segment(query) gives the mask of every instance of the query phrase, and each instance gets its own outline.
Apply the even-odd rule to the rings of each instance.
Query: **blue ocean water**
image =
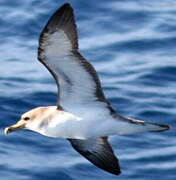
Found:
[[[5,180],[91,180],[95,180],[99,179],[104,180],[114,179],[125,180],[129,179],[140,180],[172,180],[176,180],[176,138],[175,134],[176,116],[176,0],[156,0],[152,1],[144,0],[105,0],[99,1],[47,0],[24,0],[22,1],[0,0],[0,45],[1,49],[0,54],[0,115],[0,179]],[[118,177],[105,172],[95,167],[71,148],[70,143],[63,139],[54,139],[42,136],[36,133],[30,131],[24,130],[5,136],[3,133],[3,129],[19,120],[21,114],[37,106],[54,105],[56,102],[56,86],[54,80],[46,69],[37,60],[37,54],[38,38],[42,29],[51,15],[59,7],[65,2],[69,2],[74,8],[79,35],[80,51],[95,67],[100,77],[104,91],[107,97],[111,102],[113,106],[120,114],[153,122],[166,124],[170,124],[172,128],[170,131],[161,133],[149,133],[125,136],[114,136],[109,139],[120,162],[122,174]]]

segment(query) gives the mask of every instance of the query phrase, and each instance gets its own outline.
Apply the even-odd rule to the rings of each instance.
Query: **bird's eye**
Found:
[[[30,119],[29,117],[25,117],[24,120],[26,121]]]

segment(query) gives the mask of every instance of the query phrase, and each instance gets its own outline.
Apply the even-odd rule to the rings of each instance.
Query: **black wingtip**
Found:
[[[41,35],[41,37],[43,33],[48,31],[49,29],[53,31],[60,27],[61,28],[62,26],[67,24],[68,25],[72,23],[70,22],[71,20],[72,21],[74,25],[75,24],[74,22],[74,18],[73,9],[69,3],[67,3],[63,4],[60,8],[59,7],[56,11],[50,18],[48,22],[42,32]],[[70,20],[69,22],[69,18]]]
[[[108,172],[115,175],[120,175],[121,174],[121,170],[119,169],[115,170],[117,171],[106,171]]]
[[[103,169],[109,173],[116,175],[120,175],[121,173],[120,167],[119,164],[116,164],[116,167],[113,167],[113,169]]]
[[[70,4],[68,3],[63,4],[60,8],[61,9],[72,8]]]

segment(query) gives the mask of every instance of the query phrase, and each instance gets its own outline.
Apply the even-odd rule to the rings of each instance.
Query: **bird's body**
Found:
[[[167,127],[159,126],[153,123],[147,123],[143,121],[137,120],[128,119],[116,114],[116,115],[111,114],[109,110],[98,106],[96,107],[92,107],[90,106],[87,111],[85,107],[75,108],[71,108],[73,113],[58,109],[57,106],[50,106],[46,107],[39,107],[32,110],[24,114],[23,116],[31,117],[31,114],[36,114],[40,117],[34,117],[40,120],[36,121],[32,121],[31,123],[26,124],[26,128],[37,132],[43,135],[56,138],[77,139],[85,139],[102,137],[114,135],[132,134],[141,132],[150,131],[158,131],[162,130]]]
[[[129,134],[151,131],[161,131],[168,130],[170,126],[147,122],[140,120],[124,117],[116,113],[109,102],[106,98],[101,87],[101,83],[95,70],[91,64],[78,52],[78,37],[74,17],[73,10],[69,4],[65,4],[54,13],[43,30],[39,38],[38,59],[50,72],[56,81],[58,89],[58,100],[56,106],[40,107],[36,108],[25,113],[21,116],[21,120],[16,124],[5,129],[5,134],[6,134],[19,129],[26,128],[46,136],[57,138],[65,138],[69,140],[73,148],[95,165],[103,169],[104,170],[117,175],[120,174],[120,166],[108,141],[108,136],[114,135]]]

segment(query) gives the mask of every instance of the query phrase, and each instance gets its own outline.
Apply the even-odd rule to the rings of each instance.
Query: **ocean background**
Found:
[[[0,180],[112,180],[118,179],[121,180],[176,180],[176,174],[176,63],[176,0],[104,0],[98,1],[66,0],[25,0],[21,1],[7,0],[0,0],[0,46]],[[19,120],[21,114],[33,108],[40,106],[55,105],[57,96],[55,83],[51,75],[37,60],[37,56],[38,38],[43,28],[50,17],[65,2],[70,2],[74,9],[79,35],[79,43],[80,51],[94,66],[99,74],[106,97],[109,99],[116,111],[122,115],[158,123],[171,125],[172,129],[170,131],[159,133],[151,133],[123,136],[114,136],[109,139],[120,162],[122,173],[120,176],[112,175],[97,168],[72,149],[70,143],[63,139],[52,139],[27,130],[18,131],[6,136],[2,133],[5,127],[13,124]]]

